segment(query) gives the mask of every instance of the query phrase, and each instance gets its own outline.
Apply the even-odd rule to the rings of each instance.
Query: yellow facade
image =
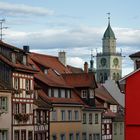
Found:
[[[51,122],[50,123],[50,140],[54,140],[53,138],[55,135],[57,140],[61,140],[61,135],[65,135],[65,139],[68,139],[69,140],[70,134],[72,134],[74,139],[76,139],[76,134],[80,136],[79,137],[81,140],[82,128],[82,117],[81,106],[70,106],[64,107],[65,106],[61,107],[54,107],[53,111],[54,110],[56,110],[57,113],[56,114],[57,117],[56,121],[53,121],[52,119],[53,115],[52,117],[52,111],[50,117]],[[77,120],[75,120],[75,113],[73,112],[78,111],[79,113],[79,119]],[[65,116],[66,114],[65,118],[66,117],[64,121],[62,121],[62,114],[61,112],[62,110],[65,111]],[[72,111],[72,118],[73,119],[69,120],[68,115],[68,111]]]

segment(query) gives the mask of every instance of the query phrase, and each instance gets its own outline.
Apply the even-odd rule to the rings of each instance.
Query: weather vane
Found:
[[[110,23],[110,12],[107,13],[108,17],[108,23]]]
[[[4,27],[3,24],[5,21],[5,19],[1,19],[0,22],[0,39],[2,42],[3,36],[3,30],[8,28],[9,27]]]

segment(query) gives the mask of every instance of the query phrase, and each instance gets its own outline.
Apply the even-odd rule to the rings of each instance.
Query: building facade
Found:
[[[6,89],[2,86],[1,85],[0,92],[0,139],[3,140],[11,140],[12,127],[11,126],[12,119],[11,118],[11,98],[12,94],[11,90],[8,90]]]
[[[8,136],[12,140],[24,140],[28,139],[29,140],[33,140],[35,135],[34,130],[34,121],[33,123],[34,117],[34,112],[33,114],[34,108],[34,75],[37,71],[30,62],[32,62],[29,60],[28,53],[29,53],[28,46],[24,46],[24,49],[20,49],[13,46],[0,41],[0,70],[2,74],[0,74],[0,83],[2,83],[8,89],[10,89],[10,94],[3,93],[3,96],[0,97],[0,103],[4,110],[8,109],[7,110],[5,116],[5,118],[3,114],[1,116],[1,120],[4,120],[6,125],[7,124],[9,124],[8,130],[11,132],[9,134],[6,130],[2,130],[2,137],[4,137],[4,140],[8,140]],[[44,139],[43,137],[42,140],[48,140],[48,138],[46,135]],[[49,131],[49,127],[48,126],[46,131]],[[8,126],[4,125],[4,128]],[[8,122],[5,119],[7,118]],[[6,115],[10,115],[10,117],[8,116]],[[48,120],[49,122],[49,117]],[[40,123],[39,126],[41,125]]]

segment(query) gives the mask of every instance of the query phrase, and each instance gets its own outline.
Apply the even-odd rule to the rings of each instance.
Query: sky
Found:
[[[117,52],[122,51],[123,58],[122,56],[123,69],[122,70],[123,76],[133,71],[133,63],[129,56],[131,54],[136,52],[140,50],[140,0],[129,0],[125,1],[121,0],[114,1],[116,0],[23,0],[0,0],[0,19],[5,19],[3,26],[9,28],[3,30],[3,41],[10,44],[14,45],[17,47],[22,48],[23,45],[29,45],[31,50],[31,51],[57,56],[59,51],[66,51],[67,55],[67,64],[70,65],[83,68],[84,61],[90,62],[90,58],[91,50],[93,50],[93,55],[96,56],[96,53],[102,51],[102,38],[108,24],[108,18],[107,13],[110,12],[111,14],[111,26],[114,32],[117,39]],[[96,61],[96,57],[94,57],[94,61]]]

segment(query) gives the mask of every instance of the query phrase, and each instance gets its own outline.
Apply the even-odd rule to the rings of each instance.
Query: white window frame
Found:
[[[81,90],[81,97],[83,98],[87,98],[87,90]]]

